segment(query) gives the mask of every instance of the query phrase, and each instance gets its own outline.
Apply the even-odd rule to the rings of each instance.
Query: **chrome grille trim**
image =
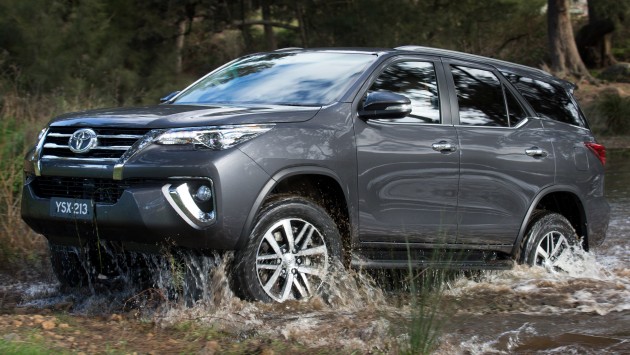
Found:
[[[48,132],[45,137],[41,150],[40,159],[62,161],[72,161],[99,162],[107,164],[114,164],[120,160],[124,153],[128,150],[150,130],[147,129],[112,128],[110,127],[92,128],[97,133],[98,145],[85,153],[73,153],[69,147],[69,141],[73,133],[84,127],[50,127]]]
[[[123,180],[123,171],[125,163],[136,154],[141,151],[147,146],[153,143],[154,140],[166,130],[160,129],[156,129],[150,131],[146,134],[140,139],[136,141],[132,147],[126,151],[124,153],[116,163],[113,170],[113,180]]]
[[[79,157],[62,157],[51,155],[45,155],[40,159],[45,160],[56,160],[75,161],[96,162],[111,162],[116,163],[119,159],[117,158],[103,158],[105,157],[97,158],[93,158],[87,157],[83,158]]]

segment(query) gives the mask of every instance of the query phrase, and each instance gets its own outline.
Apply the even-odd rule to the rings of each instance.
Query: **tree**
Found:
[[[588,0],[588,6],[589,20],[587,24],[580,29],[577,34],[576,39],[579,52],[584,62],[588,67],[595,68],[600,68],[612,65],[617,62],[612,52],[612,34],[621,27],[628,13],[630,6],[627,1],[609,0]]]
[[[569,8],[569,0],[548,0],[547,18],[548,26],[548,35],[551,59],[551,70],[557,75],[561,77],[567,77],[574,76],[581,79],[582,78],[592,79],[578,52],[573,33],[572,25],[570,21]]]

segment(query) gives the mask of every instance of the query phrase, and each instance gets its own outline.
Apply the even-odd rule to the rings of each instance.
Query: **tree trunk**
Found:
[[[267,50],[273,50],[277,49],[277,46],[271,22],[270,0],[262,0],[261,4],[262,8],[262,16],[264,23],[265,21],[264,28],[264,32],[267,44]]]
[[[183,69],[183,52],[188,25],[188,19],[184,19],[179,22],[178,27],[178,34],[176,40],[176,61],[175,72],[178,74],[182,73]]]
[[[551,60],[551,69],[554,74],[561,77],[572,77],[592,79],[578,52],[569,15],[569,0],[548,0],[548,32]]]
[[[612,53],[612,43],[611,45],[612,34],[616,29],[616,24],[614,20],[608,16],[599,12],[600,7],[602,3],[595,0],[589,0],[588,5],[589,19],[589,23],[580,29],[577,34],[576,39],[579,52],[586,66],[593,68],[603,68],[617,63]]]
[[[300,33],[300,36],[303,48],[307,48],[308,46],[308,40],[303,13],[302,5],[301,4],[301,0],[296,0],[295,3],[295,9],[296,17],[298,21],[298,25]]]
[[[240,4],[241,6],[241,20],[243,25],[240,27],[245,47],[246,53],[249,53],[253,51],[253,41],[249,26],[244,24],[247,18],[247,14],[249,10],[249,6],[245,2],[245,0],[241,0]]]

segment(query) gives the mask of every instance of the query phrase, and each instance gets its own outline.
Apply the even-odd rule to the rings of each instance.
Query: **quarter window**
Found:
[[[440,123],[440,116],[438,88],[434,65],[428,62],[420,62],[411,61],[395,63],[389,66],[380,74],[370,88],[370,91],[389,91],[403,95],[411,100],[412,108],[411,114],[404,118],[400,119],[384,119],[380,120],[397,123]]]
[[[586,123],[577,106],[572,99],[570,93],[565,89],[558,85],[510,73],[503,73],[506,78],[516,87],[529,103],[539,116],[581,127],[586,127]]]

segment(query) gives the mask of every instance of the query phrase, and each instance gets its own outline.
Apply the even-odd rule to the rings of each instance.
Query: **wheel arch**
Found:
[[[237,247],[242,248],[246,243],[253,228],[257,216],[267,198],[276,194],[289,193],[306,197],[313,200],[324,208],[335,222],[342,237],[342,246],[345,251],[350,247],[354,233],[351,226],[356,224],[356,217],[351,212],[350,194],[348,186],[344,186],[336,173],[330,169],[316,166],[302,166],[288,168],[277,172],[264,186],[259,193],[247,216]]]
[[[513,247],[512,255],[517,255],[523,239],[527,232],[527,228],[531,217],[535,210],[545,210],[555,212],[564,216],[571,224],[579,237],[583,238],[583,248],[588,251],[588,235],[587,220],[583,202],[579,195],[578,190],[570,186],[550,186],[540,191],[531,204],[522,222],[517,239]]]

